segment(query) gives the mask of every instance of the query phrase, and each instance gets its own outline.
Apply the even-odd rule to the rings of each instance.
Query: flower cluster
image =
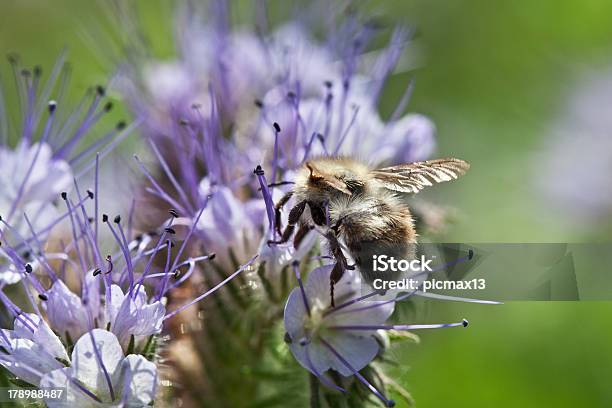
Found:
[[[15,232],[6,231],[4,226],[0,225],[4,240],[15,243],[22,237],[28,235],[32,229],[38,231],[38,238],[43,241],[55,225],[60,213],[56,204],[60,192],[70,191],[74,178],[84,174],[91,166],[93,154],[98,150],[102,158],[131,131],[124,122],[119,122],[114,129],[101,136],[88,146],[80,142],[89,136],[102,117],[112,109],[113,103],[105,97],[105,88],[100,86],[90,89],[74,111],[65,108],[65,97],[64,92],[69,76],[69,68],[62,54],[44,82],[42,68],[37,66],[30,70],[22,66],[18,56],[12,54],[9,58],[15,79],[20,110],[20,124],[10,123],[0,87],[0,214],[6,222],[14,224]],[[10,256],[0,247],[0,281],[3,285],[16,283],[21,275],[9,261]],[[35,269],[38,265],[31,257],[27,256]],[[24,212],[28,214],[29,218],[23,217]]]
[[[18,182],[16,189],[6,188],[5,216],[0,217],[0,241],[3,258],[3,279],[0,283],[0,302],[14,321],[13,330],[0,330],[0,363],[23,385],[41,387],[60,387],[66,389],[66,399],[60,402],[48,399],[47,406],[74,406],[146,406],[155,399],[157,383],[156,353],[164,322],[222,287],[223,282],[172,310],[166,308],[166,298],[169,292],[190,277],[198,263],[214,258],[214,254],[186,257],[184,251],[197,224],[188,228],[179,246],[174,240],[177,211],[169,208],[169,221],[157,231],[135,235],[132,226],[132,210],[126,227],[119,215],[112,217],[99,213],[99,178],[101,158],[119,141],[117,134],[126,126],[122,124],[71,159],[72,146],[111,106],[96,111],[105,90],[98,86],[82,123],[75,119],[79,112],[74,112],[68,120],[77,130],[75,135],[69,134],[57,150],[48,145],[50,138],[62,140],[53,129],[56,102],[47,103],[49,118],[39,142],[27,148],[29,138],[22,134],[16,151],[3,151],[7,159],[1,163],[9,167]],[[89,170],[93,171],[94,187],[82,192],[77,181]],[[9,294],[15,294],[15,289],[7,285],[20,281],[25,306],[19,306]],[[36,69],[35,83],[30,81],[30,74],[21,74],[33,95],[40,77],[40,70]],[[83,157],[96,150],[95,158],[74,173]],[[249,268],[256,255],[225,280],[227,281]],[[116,243],[103,242],[101,228],[106,228]],[[25,112],[26,123],[34,121],[33,112]],[[59,129],[72,127],[64,123]],[[30,105],[39,105],[34,98]]]
[[[323,30],[304,19],[269,28],[263,5],[257,5],[258,27],[232,27],[227,1],[212,1],[208,13],[186,6],[177,16],[178,57],[170,62],[132,55],[121,66],[115,83],[132,111],[150,155],[134,158],[143,179],[130,208],[110,217],[100,211],[114,204],[100,199],[100,169],[103,157],[133,129],[123,122],[76,153],[81,141],[111,107],[101,86],[92,89],[76,110],[60,120],[57,112],[62,100],[47,102],[56,86],[63,90],[62,59],[42,87],[40,69],[22,72],[15,61],[23,123],[16,147],[10,149],[4,132],[0,153],[0,300],[13,322],[13,330],[0,330],[0,363],[22,386],[67,388],[66,402],[46,401],[49,406],[145,406],[159,400],[159,363],[167,360],[184,387],[172,390],[185,405],[245,405],[244,397],[234,392],[237,383],[256,401],[273,387],[263,387],[257,373],[279,378],[271,368],[308,370],[313,391],[322,384],[332,393],[351,394],[352,386],[392,407],[385,381],[376,384],[368,373],[388,348],[389,334],[422,329],[467,326],[467,320],[451,324],[407,325],[389,323],[400,301],[425,293],[418,290],[395,297],[375,291],[366,294],[358,268],[348,268],[330,292],[334,264],[329,255],[331,225],[304,230],[298,244],[278,244],[279,223],[287,225],[289,213],[274,211],[277,204],[296,205],[288,194],[303,163],[314,157],[354,157],[375,166],[428,159],[435,146],[433,124],[425,115],[404,113],[413,87],[411,81],[393,113],[386,118],[377,109],[387,81],[401,66],[403,51],[411,42],[408,29],[385,30],[349,11],[326,10],[331,24]],[[20,281],[22,304],[13,297],[17,289],[8,285]],[[201,307],[191,307],[215,292],[214,300]],[[319,406],[319,393],[312,391],[312,406]],[[344,252],[341,236],[334,251]],[[92,189],[79,188],[93,178]],[[437,299],[458,300],[435,294]]]
[[[232,27],[227,2],[217,1],[203,14],[189,7],[177,16],[178,58],[164,62],[148,56],[122,67],[121,90],[136,116],[145,124],[141,132],[151,148],[155,172],[140,164],[148,179],[147,196],[181,211],[181,225],[195,226],[194,238],[197,250],[216,252],[217,258],[210,263],[224,276],[255,254],[259,255],[257,274],[246,275],[233,296],[243,321],[256,318],[257,332],[233,332],[234,337],[244,336],[250,344],[265,343],[265,333],[276,325],[284,302],[285,339],[298,362],[329,387],[344,390],[329,378],[327,372],[356,377],[388,406],[391,402],[359,373],[382,352],[374,335],[382,330],[409,330],[433,326],[399,326],[386,324],[398,299],[374,300],[374,294],[359,298],[359,273],[346,273],[339,284],[338,296],[348,302],[332,308],[329,297],[331,265],[327,265],[326,244],[319,231],[308,232],[297,249],[292,245],[269,245],[275,234],[275,223],[287,224],[287,211],[277,220],[273,208],[291,188],[297,170],[311,157],[344,156],[359,158],[373,166],[427,160],[435,146],[433,122],[421,114],[404,114],[412,89],[412,81],[389,119],[383,119],[377,107],[388,78],[400,68],[403,51],[410,43],[409,31],[401,27],[394,29],[382,49],[370,45],[385,32],[372,23],[362,23],[356,14],[342,18],[332,12],[326,38],[318,40],[307,21],[293,21],[268,30],[260,20],[256,29],[246,26]],[[234,325],[232,316],[221,313],[225,306],[204,315],[205,325],[226,330]],[[218,347],[229,347],[228,343],[200,342],[201,335],[196,333],[193,341],[201,354],[219,355]],[[307,286],[290,291],[291,269],[309,271]],[[163,224],[166,218],[153,215],[146,220],[155,227]],[[228,398],[219,385],[209,393]],[[252,362],[256,370],[263,357]],[[230,367],[226,359],[218,367]],[[215,367],[211,358],[205,364]],[[218,323],[216,314],[225,316]]]

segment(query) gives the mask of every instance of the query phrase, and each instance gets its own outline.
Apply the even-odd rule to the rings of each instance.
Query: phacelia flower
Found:
[[[61,193],[72,233],[72,241],[65,242],[60,264],[51,261],[36,234],[15,244],[2,243],[13,267],[21,273],[26,297],[35,314],[26,314],[0,289],[0,300],[15,320],[14,330],[2,330],[2,357],[0,363],[21,380],[37,386],[68,386],[69,404],[87,404],[81,406],[96,406],[123,403],[128,406],[143,406],[151,402],[155,391],[155,349],[165,321],[213,293],[248,268],[256,260],[255,256],[224,280],[199,296],[169,311],[165,308],[168,291],[182,284],[193,273],[196,263],[209,260],[213,256],[183,257],[187,243],[195,228],[195,224],[191,226],[185,239],[175,252],[173,223],[177,215],[175,210],[169,209],[170,219],[162,231],[134,237],[130,221],[126,229],[120,215],[111,219],[106,215],[99,216],[98,189],[99,159],[95,161],[96,187],[83,195],[75,182],[74,199],[66,192]],[[105,253],[98,236],[102,227],[107,228],[116,241],[116,252]],[[38,262],[41,273],[34,275],[32,267],[18,249],[27,249]],[[17,234],[13,226],[3,220],[6,231]],[[68,358],[66,350],[73,346],[72,358]],[[92,203],[94,211],[91,217],[88,211]]]
[[[19,378],[31,384],[38,386],[43,375],[51,371],[64,367],[64,362],[69,361],[64,345],[45,321],[35,314],[29,313],[22,313],[15,318],[13,330],[1,329],[0,342],[3,354],[0,358],[0,363],[4,366],[13,374]]]
[[[81,337],[75,344],[71,354],[69,366],[50,371],[43,376],[40,382],[40,387],[57,388],[64,388],[67,394],[64,399],[45,399],[48,407],[114,407],[118,406],[135,407],[141,407],[149,405],[155,399],[157,384],[157,369],[156,365],[141,355],[131,354],[125,356],[119,342],[113,333],[100,329],[94,329]]]
[[[388,407],[395,404],[374,386],[359,372],[378,356],[381,348],[378,332],[387,330],[404,331],[424,329],[467,326],[467,320],[457,323],[444,324],[402,325],[386,324],[387,319],[393,314],[396,301],[405,299],[412,294],[401,295],[396,299],[385,299],[375,291],[361,295],[361,281],[355,270],[346,271],[335,287],[335,306],[331,306],[331,300],[329,286],[333,265],[327,265],[316,268],[309,273],[306,285],[302,281],[297,262],[294,266],[299,285],[291,292],[285,306],[284,323],[287,332],[285,340],[297,361],[326,385],[339,391],[346,392],[344,388],[332,381],[325,373],[332,369],[345,377],[354,376]]]
[[[239,265],[248,265],[257,257],[256,272],[243,276],[230,302],[218,301],[218,312],[200,314],[212,334],[231,328],[236,341],[222,343],[236,353],[245,353],[245,347],[267,344],[265,336],[279,323],[278,319],[285,304],[285,326],[290,349],[298,362],[323,382],[335,388],[340,387],[327,377],[330,371],[359,379],[387,405],[391,402],[359,373],[382,351],[374,335],[380,330],[409,330],[421,327],[386,324],[398,299],[361,297],[357,291],[360,281],[357,272],[347,272],[337,288],[340,297],[335,308],[330,307],[329,265],[311,271],[306,287],[290,292],[289,275],[296,261],[312,270],[316,260],[326,260],[325,241],[317,229],[308,232],[296,250],[291,243],[274,246],[279,221],[287,225],[286,211],[277,219],[274,209],[294,181],[296,170],[312,157],[345,155],[365,160],[372,165],[390,165],[427,159],[435,147],[435,126],[426,116],[405,111],[413,87],[411,80],[391,116],[379,113],[379,102],[387,81],[397,71],[411,36],[404,27],[388,30],[361,20],[357,13],[340,12],[332,6],[313,14],[320,18],[288,20],[273,28],[259,20],[256,27],[231,25],[228,1],[212,1],[207,14],[190,5],[181,10],[175,26],[178,40],[176,58],[158,61],[149,54],[132,57],[120,68],[119,88],[135,116],[143,123],[141,134],[152,150],[149,162],[137,160],[147,179],[143,196],[150,200],[143,210],[152,212],[146,218],[147,227],[159,231],[176,227],[178,241],[189,236],[193,242],[184,249],[195,259],[202,253],[215,252],[216,258],[197,269],[204,273],[210,264],[220,276],[231,279]],[[204,336],[192,336],[201,355],[220,356],[213,341],[203,341]],[[249,367],[256,368],[265,357],[260,348],[249,356]],[[168,219],[166,211],[154,213],[155,208],[173,207],[179,216]],[[258,327],[259,331],[247,330],[241,338],[239,327]],[[206,361],[207,370],[215,372],[215,361]],[[373,46],[384,36],[388,41],[384,47]],[[215,401],[217,389],[211,388],[211,401]],[[326,27],[316,24],[323,20],[331,22]],[[266,14],[256,6],[256,15]],[[296,204],[289,198],[288,209]],[[193,392],[201,397],[200,388]]]
[[[535,187],[541,195],[547,210],[554,209],[559,211],[565,221],[591,225],[600,224],[612,214],[612,190],[610,179],[612,168],[612,145],[610,135],[612,131],[612,119],[609,114],[612,104],[612,74],[608,72],[589,73],[580,79],[572,90],[560,116],[552,125],[548,135],[543,144],[543,153],[537,155],[534,172]]]
[[[380,31],[372,25],[359,23],[357,16],[351,16],[329,32],[325,40],[317,39],[305,21],[291,21],[262,32],[247,26],[231,27],[227,2],[215,1],[205,15],[197,7],[180,10],[177,22],[177,57],[170,61],[158,61],[149,56],[129,59],[133,63],[124,66],[118,83],[135,115],[143,121],[142,134],[152,147],[154,167],[142,165],[149,181],[146,191],[156,200],[177,209],[185,226],[195,223],[199,208],[205,208],[197,223],[194,239],[208,251],[217,253],[216,263],[227,272],[256,253],[278,256],[261,245],[268,240],[266,215],[261,205],[260,185],[253,180],[251,171],[257,165],[270,170],[267,174],[274,199],[281,199],[283,187],[276,184],[291,183],[295,169],[311,156],[347,154],[370,160],[373,164],[407,162],[425,159],[433,152],[435,128],[430,120],[419,114],[404,115],[405,105],[412,89],[409,85],[394,114],[385,122],[378,111],[378,102],[386,81],[398,66],[403,50],[409,42],[408,31],[400,27],[393,32],[387,46],[381,49],[368,46]],[[155,228],[167,222],[163,213],[147,217],[147,224]]]
[[[84,97],[80,105],[72,111],[65,108],[63,90],[67,84],[68,70],[63,54],[51,71],[47,80],[43,81],[42,69],[37,66],[30,70],[23,67],[16,56],[8,57],[14,73],[20,111],[20,124],[10,124],[4,106],[3,91],[0,87],[0,177],[0,216],[15,228],[14,232],[5,231],[5,226],[0,224],[0,230],[4,235],[3,239],[9,242],[16,242],[22,237],[30,237],[32,229],[37,231],[39,240],[44,241],[60,213],[56,203],[59,192],[71,190],[73,178],[85,172],[92,167],[87,165],[95,149],[105,154],[130,132],[122,121],[111,131],[99,137],[90,146],[81,146],[81,139],[91,134],[102,116],[112,109],[112,102],[106,100],[104,87],[98,86]],[[11,266],[6,252],[0,247],[0,282],[8,284],[17,282],[22,275]],[[23,213],[28,213],[30,226],[24,220]]]

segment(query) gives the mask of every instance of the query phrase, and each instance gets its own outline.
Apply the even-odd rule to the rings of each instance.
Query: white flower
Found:
[[[51,371],[64,367],[63,362],[68,361],[68,356],[60,340],[45,322],[38,315],[27,313],[16,318],[14,324],[14,330],[1,330],[0,343],[6,354],[2,354],[0,361],[11,373],[22,380],[34,385],[39,385],[41,376]]]
[[[72,173],[70,167],[66,161],[53,159],[53,153],[49,145],[36,143],[31,145],[22,142],[13,150],[0,145],[0,213],[7,217],[13,206],[23,209],[26,204],[35,202],[48,203],[57,198],[61,192],[69,189],[72,183]]]
[[[95,298],[85,301],[66,286],[63,281],[57,280],[46,294],[48,299],[44,305],[51,326],[63,336],[69,336],[73,340],[79,338],[89,330],[91,321],[90,316],[96,321],[99,327],[105,327],[110,323],[110,329],[117,337],[123,349],[127,351],[132,334],[135,338],[135,345],[139,344],[144,338],[161,332],[162,325],[165,314],[165,308],[161,301],[149,302],[144,286],[138,285],[137,293],[128,296],[118,285],[112,284],[110,290],[110,301],[104,308],[96,288],[96,278],[89,274],[85,278],[94,282],[88,293],[92,298],[95,293]]]
[[[161,333],[163,319],[165,315],[165,308],[161,301],[155,301],[150,304],[144,287],[139,284],[137,293],[133,294],[128,293],[124,294],[120,287],[116,285],[111,285],[111,305],[109,309],[110,329],[117,337],[124,350],[127,350],[132,334],[134,336],[136,345],[150,335]]]
[[[58,279],[52,286],[46,294],[48,300],[43,304],[50,324],[61,336],[69,337],[73,341],[79,338],[88,330],[90,322],[89,313],[92,313],[92,318],[102,319],[99,308],[95,314],[91,312],[95,305],[88,303],[90,310],[84,305],[81,297],[71,291],[62,280]]]
[[[357,331],[336,329],[336,327],[358,325],[379,325],[384,323],[394,310],[394,303],[369,299],[369,302],[358,302],[342,307],[344,303],[360,297],[360,280],[355,271],[347,270],[342,278],[335,286],[335,310],[330,307],[330,275],[333,265],[327,265],[314,269],[308,276],[308,280],[304,287],[305,297],[302,294],[300,288],[295,288],[291,293],[286,304],[284,318],[285,328],[291,340],[289,346],[296,360],[305,368],[319,376],[326,371],[332,369],[346,376],[354,375],[353,371],[333,354],[325,343],[331,345],[350,365],[353,369],[359,371],[375,358],[379,350],[379,344],[374,335],[375,331]],[[305,298],[310,307],[310,312],[305,308]]]
[[[152,402],[155,396],[157,383],[157,372],[155,364],[138,355],[130,355],[124,357],[122,349],[115,335],[107,331],[99,329],[94,329],[81,337],[74,346],[71,358],[72,366],[55,370],[48,373],[43,377],[40,383],[40,387],[57,387],[66,388],[66,399],[61,401],[49,399],[45,401],[49,407],[117,407],[121,406],[134,407],[141,407],[146,406]]]
[[[59,194],[63,191],[69,190],[72,184],[72,173],[70,167],[66,161],[53,159],[53,153],[49,145],[37,143],[29,146],[26,142],[22,142],[13,150],[5,146],[0,146],[0,214],[5,222],[12,224],[18,234],[22,236],[29,236],[29,229],[23,218],[23,214],[27,213],[35,230],[39,230],[57,217],[58,213],[52,201],[58,198]],[[21,275],[8,261],[8,255],[0,248],[0,282],[7,284],[13,284],[20,280]],[[0,231],[4,234],[3,241],[11,243],[19,240],[0,223]]]

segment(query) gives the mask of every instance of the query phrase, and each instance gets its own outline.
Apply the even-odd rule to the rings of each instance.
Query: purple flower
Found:
[[[13,70],[19,97],[17,105],[21,107],[21,124],[11,124],[7,117],[2,96],[3,91],[0,87],[0,177],[0,215],[4,221],[13,225],[14,231],[6,231],[6,226],[0,223],[0,231],[7,242],[14,243],[25,237],[29,238],[32,230],[38,231],[38,239],[44,241],[59,213],[55,202],[60,193],[71,189],[73,178],[89,171],[92,153],[98,149],[103,157],[130,131],[122,121],[111,131],[98,138],[88,146],[82,146],[81,140],[90,134],[104,115],[112,109],[112,102],[106,100],[104,87],[99,86],[89,91],[79,106],[70,111],[65,108],[62,90],[67,84],[68,73],[64,54],[58,59],[45,82],[41,67],[35,67],[31,70],[23,67],[16,56],[9,57]],[[17,282],[21,275],[12,267],[7,252],[0,249],[0,282],[9,284]],[[17,136],[18,142],[14,147],[8,143]],[[23,213],[30,215],[28,223],[24,221]],[[17,129],[16,134],[9,134],[9,129]],[[51,98],[56,88],[57,100]]]
[[[612,74],[608,72],[587,73],[574,87],[560,115],[551,126],[549,133],[542,146],[542,152],[534,157],[534,187],[540,195],[547,212],[557,210],[565,223],[594,226],[606,223],[612,213],[612,185],[610,177],[612,173],[612,119],[609,114],[612,104]]]
[[[132,64],[123,66],[120,87],[136,116],[144,121],[143,135],[152,148],[154,168],[159,176],[140,163],[148,179],[147,192],[156,199],[177,209],[181,216],[177,223],[188,228],[195,222],[194,239],[207,251],[217,254],[216,262],[226,273],[259,252],[269,274],[285,267],[295,257],[290,247],[269,249],[265,244],[271,232],[251,171],[258,163],[268,170],[268,181],[273,184],[280,181],[291,182],[296,169],[310,156],[346,154],[366,159],[374,163],[415,161],[427,158],[434,148],[434,126],[425,116],[415,114],[403,115],[411,86],[390,119],[385,122],[378,113],[378,100],[385,82],[396,68],[409,37],[405,29],[395,30],[388,45],[382,49],[373,49],[367,46],[376,33],[372,26],[361,24],[352,17],[328,34],[326,41],[316,41],[306,23],[290,21],[266,32],[257,32],[248,26],[232,27],[227,17],[227,3],[215,1],[206,18],[197,7],[183,9],[178,21],[178,57],[169,61],[156,61],[149,57],[131,59]],[[315,242],[309,238],[298,255],[303,256]],[[282,188],[272,187],[272,200],[280,199]],[[168,219],[152,216],[153,225],[164,225]]]
[[[199,240],[207,252],[216,253],[216,261],[226,270],[234,269],[232,259],[242,262],[247,260],[246,256],[256,253],[257,247],[261,238],[261,233],[258,228],[261,224],[262,216],[261,210],[257,207],[262,201],[255,199],[245,202],[239,199],[231,189],[222,185],[212,186],[207,177],[200,182],[199,191],[202,197],[209,197],[207,204],[196,225]]]
[[[103,360],[117,355],[115,343],[121,353],[140,353],[151,359],[154,355],[156,339],[163,329],[163,322],[190,306],[214,293],[237,275],[250,268],[256,257],[252,257],[229,277],[195,298],[168,312],[165,306],[167,292],[181,284],[193,273],[197,263],[209,260],[212,256],[183,257],[189,238],[195,230],[195,222],[191,225],[186,237],[176,252],[172,252],[176,210],[170,210],[170,219],[160,234],[132,236],[131,221],[125,229],[120,215],[111,219],[106,215],[98,216],[98,175],[99,163],[96,159],[95,188],[83,195],[75,182],[75,199],[65,192],[60,195],[68,211],[61,219],[68,219],[73,240],[64,244],[65,254],[48,254],[36,234],[15,244],[2,244],[12,266],[20,272],[26,297],[37,312],[34,316],[25,315],[17,305],[0,290],[0,300],[15,319],[15,330],[2,332],[3,348],[9,352],[0,362],[22,380],[36,384],[51,369],[56,370],[44,378],[53,383],[69,382],[77,387],[71,389],[70,401],[116,402],[119,395],[129,399],[146,397],[146,392],[138,389],[139,385],[117,379],[131,376],[135,379],[142,375],[138,368],[145,357],[127,356],[120,369],[118,360]],[[116,253],[104,255],[102,244],[98,243],[99,229],[105,226],[116,240]],[[88,343],[99,344],[94,347],[101,355],[97,375],[91,360],[81,367],[74,359],[90,360]],[[46,274],[46,279],[42,279],[22,255],[23,251],[30,252],[38,264],[39,273]],[[64,348],[76,344],[69,368],[58,370],[67,361]],[[104,391],[96,379],[103,373],[108,379],[108,389]],[[31,360],[38,351],[45,352],[45,358],[35,363]],[[100,344],[93,342],[93,333],[101,333],[104,340]],[[131,385],[122,395],[114,384]],[[18,235],[11,224],[2,221],[7,231]],[[50,263],[51,255],[61,261],[61,267]],[[163,268],[159,272],[156,259],[165,259]],[[91,202],[95,210],[92,217],[87,210]],[[46,280],[51,282],[50,288],[46,288]],[[83,343],[85,352],[77,347]],[[115,387],[114,398],[111,385]],[[155,364],[146,362],[147,367]]]

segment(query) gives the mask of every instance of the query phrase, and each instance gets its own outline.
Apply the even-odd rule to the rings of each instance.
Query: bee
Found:
[[[330,276],[330,291],[332,308],[334,304],[333,288],[347,270],[354,269],[356,265],[350,265],[342,249],[342,240],[358,267],[362,263],[359,254],[364,244],[374,244],[381,246],[407,245],[414,248],[417,236],[410,210],[402,200],[400,194],[414,194],[434,184],[453,180],[466,173],[470,166],[466,161],[454,158],[447,158],[402,164],[394,166],[374,169],[359,161],[348,157],[320,157],[305,162],[296,175],[294,187],[278,201],[275,207],[275,226],[280,240],[270,240],[268,244],[283,244],[294,235],[293,244],[296,249],[307,233],[316,227],[321,227],[328,242],[330,253],[336,262]],[[293,196],[296,203],[289,211],[287,226],[282,231],[281,220],[281,210]],[[363,276],[367,282],[371,283],[375,276]]]

